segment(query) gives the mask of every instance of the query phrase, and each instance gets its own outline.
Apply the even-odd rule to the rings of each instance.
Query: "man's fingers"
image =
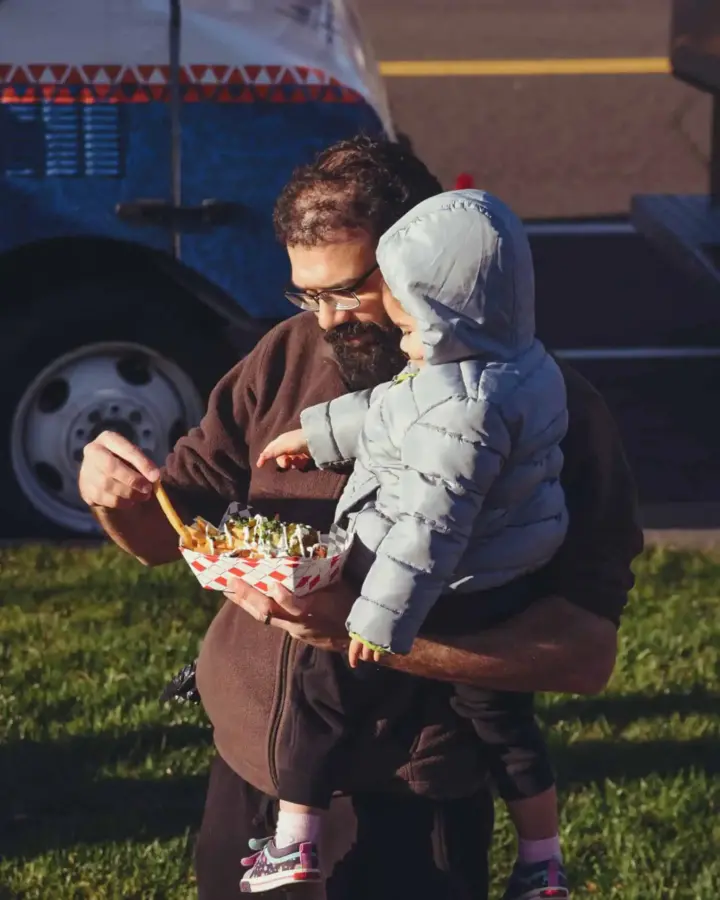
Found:
[[[97,449],[104,448],[120,460],[130,465],[149,481],[154,482],[160,478],[160,470],[141,450],[120,434],[109,431],[101,433],[93,443],[96,445]]]
[[[152,482],[143,474],[102,445],[97,445],[92,451],[88,451],[87,456],[92,472],[96,473],[96,479],[100,477],[105,485],[116,484],[141,494],[150,494],[152,490]],[[125,490],[122,496],[129,496]]]
[[[268,615],[278,619],[287,620],[294,617],[286,609],[274,600],[236,577],[230,577],[228,581],[227,589],[225,595],[260,622],[265,621]]]
[[[126,508],[150,500],[152,496],[151,492],[137,490],[132,487],[110,479],[105,479],[90,488],[85,492],[85,500],[94,505],[110,508]]]
[[[112,494],[107,494],[98,501],[95,505],[110,509],[128,509],[137,506],[139,502],[143,502],[150,497],[144,494],[141,498],[133,497],[123,497]]]
[[[287,621],[296,620],[305,615],[312,598],[298,597],[278,584],[271,584],[269,590],[271,596],[266,595],[237,577],[230,577],[228,581],[226,593],[233,602],[240,606],[260,621],[264,621],[267,615]]]
[[[247,594],[242,589],[236,589],[235,579],[229,579],[227,589],[224,593],[225,597],[233,602],[258,621],[264,622],[268,614],[272,616],[272,604],[270,600],[259,592],[255,592],[258,596]]]
[[[153,483],[158,480],[160,473],[158,467],[130,442],[121,435],[111,432],[104,432],[85,447],[78,481],[81,496],[88,505],[112,509],[127,508],[148,500],[152,497]]]
[[[304,596],[300,597],[289,591],[281,585],[277,583],[271,583],[268,589],[272,599],[279,607],[293,617],[301,616],[306,614],[312,602],[312,598]]]

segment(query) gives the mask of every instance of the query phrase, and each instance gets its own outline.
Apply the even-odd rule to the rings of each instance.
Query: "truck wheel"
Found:
[[[85,444],[107,429],[124,434],[159,464],[163,462],[176,440],[202,417],[208,392],[233,362],[230,351],[208,325],[179,320],[166,303],[148,300],[148,290],[127,293],[87,286],[79,294],[93,293],[95,304],[83,303],[76,290],[71,310],[66,298],[45,298],[39,308],[33,303],[32,320],[13,318],[24,338],[11,359],[4,353],[0,373],[4,389],[0,404],[0,432],[9,436],[9,453],[0,453],[0,505],[2,538],[49,538],[97,534],[97,525],[78,495],[77,478]],[[68,310],[58,323],[56,310]]]

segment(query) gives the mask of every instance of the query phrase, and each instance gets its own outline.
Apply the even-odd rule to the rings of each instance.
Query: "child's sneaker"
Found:
[[[250,867],[240,881],[240,892],[263,892],[290,885],[301,883],[321,881],[321,875],[317,847],[311,842],[296,843],[281,849],[276,848],[274,837],[254,839],[248,843],[254,854],[241,860],[242,865]]]
[[[556,858],[536,863],[524,863],[518,860],[515,865],[502,900],[567,900],[570,896],[567,879],[563,865]]]

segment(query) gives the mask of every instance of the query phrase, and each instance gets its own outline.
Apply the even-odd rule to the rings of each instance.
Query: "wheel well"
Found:
[[[81,281],[98,281],[115,278],[155,287],[162,294],[173,292],[173,301],[180,309],[185,308],[196,317],[200,309],[204,309],[209,319],[254,333],[258,328],[254,321],[235,301],[206,279],[166,254],[132,243],[101,238],[79,237],[48,240],[23,246],[0,256],[0,283],[3,287],[3,302],[28,304],[32,299]]]

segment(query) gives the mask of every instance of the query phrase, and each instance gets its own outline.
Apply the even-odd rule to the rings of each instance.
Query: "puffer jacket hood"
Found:
[[[529,244],[522,222],[505,204],[490,194],[476,189],[443,193],[420,203],[388,230],[380,239],[377,258],[386,284],[407,313],[415,317],[421,331],[427,363],[436,365],[472,357],[505,360],[524,352],[532,343],[535,331],[533,263]]]

